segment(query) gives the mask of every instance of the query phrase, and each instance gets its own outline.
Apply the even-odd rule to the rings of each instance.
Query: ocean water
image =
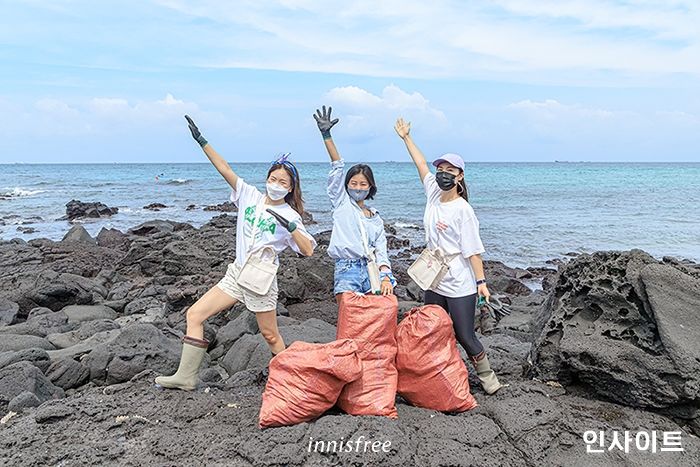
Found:
[[[471,203],[480,221],[482,238],[487,251],[485,257],[516,266],[536,266],[571,252],[588,252],[597,250],[641,248],[656,256],[671,255],[700,262],[700,163],[671,164],[597,163],[468,163],[466,174]],[[125,230],[147,220],[168,219],[200,225],[219,213],[203,211],[201,207],[226,201],[230,191],[225,181],[208,162],[195,164],[120,164],[40,165],[28,164],[0,165],[0,239],[44,237],[59,241],[70,227],[69,222],[56,220],[65,214],[65,204],[72,199],[102,202],[111,207],[119,207],[119,213],[111,218],[85,221],[83,226],[95,236],[103,226]],[[423,237],[421,226],[425,197],[414,166],[409,163],[371,163],[379,189],[373,204],[385,219],[414,241],[421,242]],[[310,227],[312,233],[331,228],[330,202],[325,192],[328,163],[300,163],[302,186],[307,208],[319,223]],[[268,164],[232,164],[234,171],[263,190]],[[142,209],[155,201],[169,207],[158,212]],[[186,206],[196,204],[197,210],[187,211]],[[34,233],[22,233],[25,228],[35,229]]]

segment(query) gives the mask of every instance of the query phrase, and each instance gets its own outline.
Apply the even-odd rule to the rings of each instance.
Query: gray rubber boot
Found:
[[[491,368],[487,357],[485,353],[482,353],[483,357],[481,357],[477,360],[476,358],[472,358],[473,363],[477,373],[477,375],[482,384],[483,388],[488,395],[493,394],[503,387],[499,381],[495,373]]]
[[[185,336],[183,339],[183,346],[181,358],[177,372],[171,376],[160,376],[155,379],[155,383],[163,387],[191,391],[196,388],[198,381],[198,371],[208,346],[208,341]]]

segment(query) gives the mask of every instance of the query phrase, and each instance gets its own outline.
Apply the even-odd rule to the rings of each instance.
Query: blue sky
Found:
[[[601,0],[385,1],[149,1],[0,1],[0,162],[194,162],[206,160],[190,137],[182,114],[191,114],[209,141],[230,161],[268,161],[276,153],[289,150],[298,161],[327,160],[311,114],[318,105],[330,103],[341,120],[332,133],[346,159],[369,161],[406,160],[405,150],[391,127],[399,114],[412,121],[414,138],[429,158],[447,151],[460,153],[469,161],[700,161],[700,2],[688,0]]]

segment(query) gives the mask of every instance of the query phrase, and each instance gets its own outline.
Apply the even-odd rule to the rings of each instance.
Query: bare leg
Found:
[[[193,304],[186,312],[187,329],[186,334],[191,337],[202,339],[204,338],[204,329],[203,324],[205,320],[214,315],[233,306],[238,300],[225,293],[219,287],[214,286]]]
[[[285,345],[283,339],[278,330],[277,321],[276,310],[272,310],[265,312],[256,312],[255,314],[260,331],[267,343],[271,351],[275,355],[285,349]]]
[[[155,379],[156,383],[166,388],[181,389],[190,391],[195,389],[197,385],[199,368],[207,350],[208,342],[203,339],[203,322],[208,318],[234,305],[238,301],[215,286],[208,291],[193,305],[186,312],[187,326],[187,334],[183,340],[182,354],[177,372],[171,376],[160,376]]]

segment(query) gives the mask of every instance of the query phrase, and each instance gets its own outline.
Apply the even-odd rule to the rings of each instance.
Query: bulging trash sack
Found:
[[[411,309],[398,326],[396,335],[398,350],[396,361],[398,373],[398,393],[414,406],[446,412],[461,412],[477,407],[477,402],[470,392],[467,369],[460,355],[454,333],[452,320],[444,309],[436,304]]]
[[[376,415],[398,418],[395,403],[397,384],[397,374],[395,359],[397,350],[396,337],[398,302],[395,295],[364,295],[353,292],[346,292],[341,295],[339,303],[339,310],[337,326],[337,339],[351,338],[357,345],[363,368],[361,377],[345,386],[338,399],[337,405],[348,414],[357,415]]]
[[[270,361],[268,380],[262,398],[262,404],[259,416],[259,428],[292,425],[313,420],[335,405],[342,388],[348,383],[360,377],[362,368],[357,345],[351,340],[345,339],[323,344],[318,344],[296,341]]]

